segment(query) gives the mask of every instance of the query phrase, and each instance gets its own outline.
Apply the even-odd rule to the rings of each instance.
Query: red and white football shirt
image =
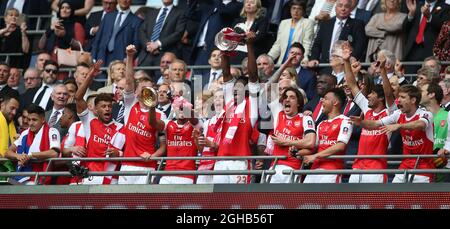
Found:
[[[398,123],[401,124],[409,123],[414,121],[419,120],[423,121],[426,125],[426,130],[417,129],[419,130],[409,130],[401,129],[400,132],[402,137],[403,147],[403,155],[415,155],[420,154],[429,155],[433,154],[434,132],[433,117],[432,113],[429,112],[422,109],[418,108],[415,113],[415,114],[410,117],[408,117],[403,113],[399,110],[395,111],[393,114],[383,118],[379,121],[382,125],[386,125]],[[416,162],[416,158],[404,158],[398,169],[414,169]],[[431,169],[435,168],[434,164],[432,159],[420,159],[416,168],[419,169]],[[431,177],[433,176],[430,174],[422,174]]]
[[[370,130],[362,128],[357,155],[385,155],[387,151],[389,144],[389,135],[381,133],[381,128]],[[388,109],[383,109],[380,113],[375,113],[374,110],[368,107],[368,101],[366,97],[360,91],[355,97],[354,102],[359,106],[362,111],[364,115],[364,120],[379,120],[387,116],[388,116]],[[354,169],[387,169],[387,163],[386,159],[355,159],[353,166]]]
[[[165,129],[167,137],[166,136],[167,154],[168,157],[193,157],[197,156],[197,148],[194,139],[192,135],[194,128],[190,122],[187,122],[183,125],[178,124],[175,120],[165,120]],[[167,160],[166,163],[165,170],[196,170],[196,165],[194,160]],[[193,175],[180,176],[183,177],[194,179]],[[201,125],[200,123],[197,125]]]
[[[78,115],[83,124],[86,140],[87,138],[87,157],[97,158],[101,158],[105,157],[105,151],[109,148],[115,147],[119,149],[122,147],[114,145],[110,142],[112,138],[116,133],[120,134],[119,130],[122,128],[122,124],[112,121],[106,125],[97,118],[91,118],[87,109]],[[87,162],[86,164],[90,171],[109,171],[108,164],[112,163],[98,162]]]
[[[340,142],[347,144],[351,136],[353,128],[352,124],[349,121],[348,117],[343,115],[339,115],[332,119],[325,120],[320,123],[317,128],[317,137],[316,144],[318,148],[318,152],[325,150]],[[329,169],[327,170],[344,169],[344,164],[343,160],[337,159],[317,158],[312,165],[311,169]],[[345,155],[345,148],[344,150],[335,154],[336,155]]]
[[[291,141],[296,141],[302,139],[306,134],[311,133],[315,133],[315,129],[314,122],[311,116],[305,116],[302,114],[298,114],[293,117],[287,116],[284,111],[280,111],[278,115],[276,126],[274,130],[274,135],[283,139]],[[273,154],[275,156],[287,156],[288,158],[283,160],[279,160],[277,164],[285,165],[290,167],[294,169],[300,169],[301,161],[296,158],[292,157],[289,151],[289,146],[282,146],[275,144]]]
[[[158,133],[155,129],[152,128],[148,121],[149,115],[149,111],[146,109],[140,106],[139,102],[135,102],[131,109],[126,114],[126,124],[123,129],[124,136],[126,137],[126,142],[124,152],[124,157],[140,157],[141,154],[145,152],[152,154],[156,151],[155,147],[157,139]],[[121,163],[124,165],[136,166],[143,167],[149,167],[156,168],[156,161],[151,160],[146,162],[140,161],[125,161]],[[156,119],[159,120],[166,119],[165,115],[158,110],[156,112]]]

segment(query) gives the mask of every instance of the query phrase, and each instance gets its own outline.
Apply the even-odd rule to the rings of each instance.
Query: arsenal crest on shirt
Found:
[[[140,120],[141,122],[145,122],[146,115],[140,115]]]
[[[307,127],[309,128],[313,128],[313,122],[310,120],[308,120],[307,123]]]
[[[349,131],[348,127],[344,127],[343,130],[343,134],[348,134],[348,129]]]

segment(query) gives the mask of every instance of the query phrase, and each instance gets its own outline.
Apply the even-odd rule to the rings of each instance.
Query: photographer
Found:
[[[52,55],[53,59],[56,59],[54,52],[53,52],[55,48],[60,48],[65,49],[69,48],[73,46],[75,40],[83,44],[85,39],[85,34],[83,26],[79,23],[74,21],[74,11],[72,7],[68,1],[61,1],[59,5],[59,10],[57,14],[58,20],[53,22],[52,22],[51,26],[45,33],[39,42],[39,48],[44,50],[51,55]],[[78,48],[78,45],[74,46]]]

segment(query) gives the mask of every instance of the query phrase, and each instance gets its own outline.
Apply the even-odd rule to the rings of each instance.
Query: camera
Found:
[[[73,177],[89,178],[89,168],[82,166],[77,163],[70,163],[69,167],[69,171]]]

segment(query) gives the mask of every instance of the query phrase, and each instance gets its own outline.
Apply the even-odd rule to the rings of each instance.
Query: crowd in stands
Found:
[[[150,158],[166,156],[233,156],[274,155],[288,157],[277,162],[265,160],[248,161],[244,160],[167,160],[163,168],[168,171],[187,170],[240,170],[273,168],[277,173],[270,178],[271,183],[287,183],[291,179],[281,171],[294,169],[329,170],[349,168],[364,170],[390,168],[386,159],[355,159],[351,165],[339,159],[328,159],[332,155],[439,155],[434,159],[402,158],[398,169],[448,169],[446,158],[450,151],[450,137],[447,126],[450,121],[450,67],[447,63],[450,59],[450,1],[446,0],[143,0],[5,0],[0,3],[0,14],[4,16],[0,24],[0,69],[0,156],[11,160],[0,164],[0,171],[42,171],[46,169],[45,159],[60,157],[141,157],[143,161],[105,162],[92,161],[80,163],[91,171],[146,171],[158,169],[158,163]],[[378,183],[411,181],[424,183],[450,181],[450,174],[418,174],[410,178],[400,174],[389,177],[385,174],[337,175],[308,175],[300,180],[305,183]],[[218,183],[249,183],[248,175],[174,175],[161,177],[149,182],[165,184]],[[146,176],[97,176],[88,178],[40,178],[39,184],[147,184]],[[216,48],[216,35],[229,26],[244,37],[233,51],[224,51]],[[58,49],[84,50],[74,66],[60,65],[63,57],[56,54]],[[50,169],[54,171],[68,171],[74,163],[55,163]],[[14,177],[19,183],[34,184],[34,177]],[[139,70],[135,68],[160,66],[158,70]],[[148,92],[153,95],[155,103],[150,105]],[[202,65],[208,67],[189,69],[189,65]],[[70,73],[61,69],[73,67]],[[27,15],[42,15],[39,19]],[[6,57],[8,53],[23,53]],[[420,64],[404,64],[413,61]],[[44,33],[29,33],[36,30]]]

